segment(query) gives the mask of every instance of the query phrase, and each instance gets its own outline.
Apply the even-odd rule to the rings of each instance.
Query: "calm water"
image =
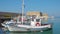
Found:
[[[26,33],[19,32],[21,33],[17,32],[19,33],[13,33],[8,31],[4,32],[0,27],[0,34],[60,34],[60,18],[57,18],[53,19],[49,19],[48,21],[49,23],[53,23],[53,29],[51,30],[46,31],[42,32],[24,32]]]

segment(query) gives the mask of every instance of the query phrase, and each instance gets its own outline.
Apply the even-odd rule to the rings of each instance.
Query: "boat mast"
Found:
[[[22,25],[23,23],[23,16],[24,12],[23,14],[24,10],[24,0],[22,0]]]

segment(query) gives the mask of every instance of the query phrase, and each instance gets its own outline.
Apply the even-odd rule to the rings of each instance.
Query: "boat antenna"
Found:
[[[22,0],[22,25],[23,23],[23,18],[24,12],[23,14],[24,10],[24,0]]]

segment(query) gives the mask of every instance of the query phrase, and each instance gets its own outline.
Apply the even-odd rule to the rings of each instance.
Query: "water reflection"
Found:
[[[52,30],[47,30],[49,31],[37,32],[8,32],[7,30],[6,34],[52,34]]]

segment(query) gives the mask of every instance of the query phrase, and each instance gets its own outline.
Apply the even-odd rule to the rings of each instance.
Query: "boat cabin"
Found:
[[[32,17],[31,22],[31,26],[41,26],[41,19],[39,18],[35,18],[33,19]]]

